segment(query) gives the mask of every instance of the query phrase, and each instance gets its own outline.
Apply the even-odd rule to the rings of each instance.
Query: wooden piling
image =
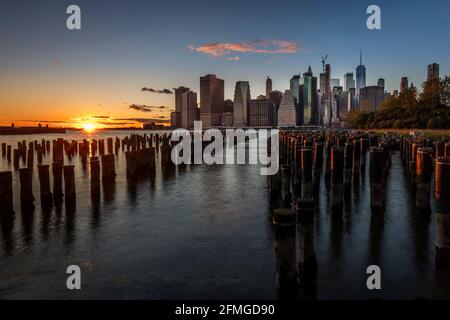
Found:
[[[273,223],[275,227],[275,242],[276,266],[276,282],[278,298],[282,300],[291,299],[294,297],[296,290],[295,257],[296,259],[295,246],[295,212],[286,208],[275,209],[273,216]]]
[[[24,209],[33,209],[35,208],[34,203],[34,199],[32,185],[32,172],[30,168],[21,168],[20,170],[19,168],[20,190],[20,194],[21,208]]]
[[[43,205],[47,205],[51,204],[52,200],[52,195],[50,189],[50,188],[49,165],[38,165],[38,172],[40,184],[40,190],[41,202]]]
[[[331,180],[332,186],[331,190],[332,206],[334,208],[338,208],[342,207],[343,199],[343,188],[344,166],[344,148],[337,146],[333,146],[331,154]]]
[[[53,184],[53,195],[55,202],[59,202],[59,200],[61,200],[63,196],[62,184],[63,178],[62,180],[63,172],[63,167],[62,163],[53,162],[52,166]]]
[[[385,161],[385,157],[384,150],[379,147],[372,147],[370,150],[370,199],[371,207],[376,209],[380,209],[384,208],[385,203],[384,196],[384,181],[385,175],[384,171]]]
[[[65,165],[64,167],[63,165],[65,192],[65,200],[66,206],[74,206],[76,201],[75,177],[74,172],[74,165]]]
[[[450,157],[438,158],[436,161],[435,194],[436,202],[436,240],[435,244],[436,250],[436,262],[440,264],[450,265]]]
[[[12,177],[12,171],[4,171],[0,173],[0,220],[7,220],[11,219],[14,215],[13,204],[13,200]]]
[[[419,208],[430,208],[430,202],[431,182],[433,169],[432,158],[432,148],[424,148],[419,150],[418,149],[416,166],[417,174],[417,179],[416,202],[416,206]]]

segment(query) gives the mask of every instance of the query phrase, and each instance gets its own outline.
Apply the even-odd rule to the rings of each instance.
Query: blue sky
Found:
[[[328,53],[328,61],[332,66],[332,77],[342,79],[345,72],[354,72],[359,60],[359,49],[363,50],[363,61],[367,70],[367,85],[374,85],[379,77],[385,78],[388,91],[398,89],[401,76],[408,76],[418,87],[425,80],[427,63],[440,62],[441,75],[449,73],[450,65],[449,19],[450,1],[436,0],[423,2],[403,1],[326,1],[322,0],[270,1],[153,1],[72,0],[46,1],[2,0],[0,4],[1,70],[0,85],[8,90],[0,95],[0,108],[14,103],[21,117],[32,117],[36,107],[55,108],[53,100],[68,110],[71,117],[75,115],[76,108],[84,115],[93,110],[115,116],[138,116],[140,111],[128,110],[128,104],[163,105],[173,107],[173,96],[139,91],[144,86],[161,89],[184,85],[198,92],[199,76],[213,72],[225,80],[225,96],[232,99],[235,81],[250,80],[252,96],[263,94],[265,77],[269,74],[273,80],[274,89],[285,90],[293,74],[306,71],[309,63],[317,76],[321,69],[320,57]],[[251,44],[257,38],[271,43],[265,50],[277,50],[272,41],[286,41],[297,45],[295,52],[283,53],[232,52],[216,57],[189,48],[197,48],[210,43]],[[79,4],[82,14],[82,31],[70,31],[65,28],[66,9],[69,4]],[[366,8],[371,4],[380,5],[382,15],[382,29],[373,31],[366,29]],[[228,57],[239,57],[239,61],[230,61]]]

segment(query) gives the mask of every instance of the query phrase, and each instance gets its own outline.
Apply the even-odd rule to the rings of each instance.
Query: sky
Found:
[[[367,85],[375,85],[379,77],[385,78],[387,91],[398,90],[401,76],[407,76],[419,89],[426,77],[427,65],[434,62],[440,63],[440,75],[450,74],[450,40],[448,42],[450,5],[449,0],[409,1],[400,0],[380,1],[348,0],[339,2],[322,0],[234,1],[193,0],[189,1],[131,0],[52,0],[1,0],[0,8],[0,125],[35,125],[37,121],[52,126],[80,126],[91,121],[99,126],[116,125],[133,125],[145,121],[167,122],[170,111],[174,108],[174,95],[167,92],[178,86],[186,86],[199,93],[199,77],[211,72],[225,80],[225,97],[233,99],[235,81],[246,80],[250,82],[252,98],[264,93],[266,76],[272,77],[273,88],[282,91],[289,88],[289,79],[295,74],[304,73],[310,64],[316,77],[322,71],[321,56],[328,55],[327,63],[331,64],[332,78],[341,78],[348,72],[355,72],[361,49],[367,76]],[[68,30],[66,26],[66,8],[74,3],[81,8],[81,30]],[[366,26],[367,6],[377,4],[381,10],[381,30],[369,30]]]

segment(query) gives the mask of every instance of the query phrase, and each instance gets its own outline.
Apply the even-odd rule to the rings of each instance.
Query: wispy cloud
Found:
[[[132,109],[143,112],[152,112],[154,108],[155,109],[163,110],[164,109],[170,109],[169,107],[165,106],[156,106],[144,105],[136,104],[132,104],[127,107],[130,109]]]
[[[239,61],[240,59],[240,57],[238,56],[233,56],[226,58],[231,61]]]
[[[171,121],[168,119],[160,118],[156,117],[158,118],[119,118],[114,120],[119,121],[130,121],[142,123],[151,122],[168,123]]]
[[[162,89],[156,89],[148,87],[144,87],[140,90],[142,91],[146,91],[154,93],[167,94],[173,94],[173,92],[171,90],[166,88]]]
[[[210,43],[199,46],[198,47],[190,45],[187,47],[191,50],[205,54],[215,58],[220,58],[235,53],[247,53],[270,54],[290,54],[298,52],[300,46],[296,43],[291,41],[281,40],[257,39],[252,41],[239,42],[235,43]],[[234,56],[232,57],[228,57],[228,60],[239,60],[239,56]]]

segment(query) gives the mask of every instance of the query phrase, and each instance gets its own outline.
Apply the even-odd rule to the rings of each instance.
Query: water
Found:
[[[0,253],[0,299],[270,299],[277,298],[275,244],[266,179],[260,175],[258,165],[204,165],[188,166],[169,175],[165,174],[158,167],[154,178],[143,179],[136,184],[127,181],[125,173],[125,157],[120,151],[116,161],[116,184],[109,190],[103,190],[99,204],[91,202],[88,168],[84,170],[77,156],[71,162],[76,165],[77,206],[74,214],[66,214],[64,206],[43,213],[40,205],[37,170],[33,171],[33,185],[36,209],[31,217],[20,214],[18,173],[4,159],[0,159],[0,171],[12,169],[16,218],[11,229],[2,226]],[[376,217],[370,211],[368,174],[352,186],[350,200],[346,202],[341,214],[331,215],[329,191],[323,178],[320,185],[319,205],[315,212],[314,242],[318,266],[316,299],[382,299],[450,298],[450,270],[435,267],[435,218],[433,213],[414,211],[414,201],[398,153],[393,153],[386,193],[386,209],[384,215]],[[87,136],[77,133],[38,136],[1,136],[0,141],[16,146],[18,140],[67,139],[122,137],[132,132],[105,132]],[[72,264],[80,265],[82,270],[82,290],[69,291],[66,287],[66,267]],[[378,264],[382,271],[382,290],[369,291],[366,287],[366,267],[371,264]],[[51,156],[44,157],[44,163],[50,163]]]

